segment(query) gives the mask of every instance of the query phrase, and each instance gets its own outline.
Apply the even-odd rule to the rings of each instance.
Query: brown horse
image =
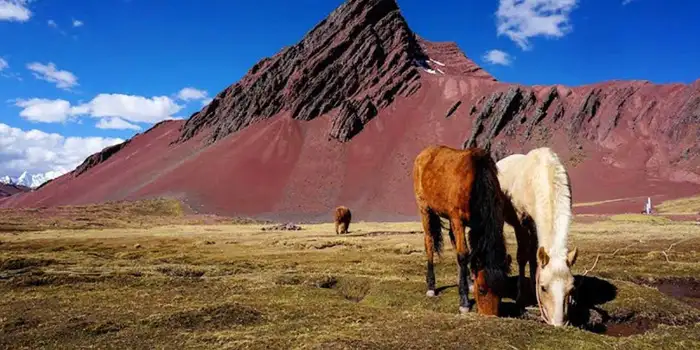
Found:
[[[351,212],[346,206],[340,206],[335,209],[334,215],[334,219],[336,234],[341,234],[348,233],[349,226],[351,221]]]
[[[435,296],[434,253],[440,254],[442,246],[441,217],[449,220],[449,237],[457,255],[459,288],[459,312],[466,312],[473,306],[467,296],[470,289],[469,268],[470,265],[476,281],[475,291],[478,312],[482,314],[497,315],[500,299],[503,294],[510,267],[510,258],[507,254],[503,232],[504,222],[503,212],[504,196],[499,187],[496,165],[488,152],[480,148],[469,148],[465,150],[459,150],[444,146],[430,146],[421,151],[414,161],[413,178],[415,195],[425,233],[424,240],[427,259],[426,283],[429,297]],[[465,225],[470,227],[468,243],[465,237]]]

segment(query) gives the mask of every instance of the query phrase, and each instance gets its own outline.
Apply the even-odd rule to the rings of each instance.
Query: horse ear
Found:
[[[573,266],[576,261],[578,253],[577,248],[578,247],[574,247],[574,249],[570,251],[567,255],[567,264],[569,267]]]
[[[539,264],[541,268],[545,267],[548,264],[549,260],[549,256],[546,251],[544,247],[539,247],[537,253],[538,264]]]

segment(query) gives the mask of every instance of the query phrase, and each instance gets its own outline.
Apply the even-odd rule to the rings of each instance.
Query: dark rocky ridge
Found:
[[[586,88],[583,98],[575,99],[567,88],[552,86],[538,99],[533,88],[517,85],[504,86],[487,95],[481,96],[476,103],[469,107],[472,127],[462,147],[478,146],[491,149],[497,159],[506,154],[523,152],[534,147],[551,146],[554,136],[564,136],[570,154],[582,154],[583,145],[598,147],[607,143],[611,134],[624,132],[628,127],[632,130],[640,128],[648,129],[652,124],[657,131],[655,139],[665,149],[656,151],[672,165],[683,164],[691,169],[697,169],[700,164],[700,147],[698,142],[700,135],[700,80],[684,89],[685,95],[674,96],[681,104],[660,103],[655,91],[657,87],[647,82],[628,82],[617,84],[604,83]],[[640,111],[631,123],[620,125],[623,116],[631,109]],[[669,116],[655,117],[641,125],[648,114]],[[675,143],[693,145],[680,150]],[[629,106],[640,102],[645,101],[644,107]],[[560,89],[567,91],[563,94]]]
[[[130,140],[125,141],[125,142],[104,148],[103,150],[92,155],[87,158],[73,171],[73,175],[77,177],[84,173],[95,166],[106,161],[122,149],[129,144]]]
[[[264,59],[255,65],[241,81],[232,85],[216,96],[209,106],[192,116],[182,129],[178,142],[187,141],[205,128],[212,128],[211,134],[205,138],[208,143],[212,143],[257,121],[269,118],[282,112],[290,112],[292,118],[308,121],[332,111],[333,124],[327,136],[342,141],[347,141],[355,135],[382,109],[388,106],[399,96],[410,96],[420,88],[420,75],[417,64],[427,59],[417,39],[400,13],[395,0],[350,0],[332,12],[328,18],[322,21],[297,44],[287,48],[273,57]]]
[[[23,186],[19,185],[9,184],[0,183],[0,197],[8,197],[19,193],[30,192],[31,190],[30,188]]]

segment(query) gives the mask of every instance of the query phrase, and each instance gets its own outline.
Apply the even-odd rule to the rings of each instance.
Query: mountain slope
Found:
[[[576,212],[636,210],[647,196],[657,199],[691,195],[700,191],[700,83],[657,85],[642,81],[616,81],[578,87],[552,86],[524,86],[499,82],[464,55],[454,43],[432,43],[411,33],[394,0],[349,0],[309,32],[303,40],[256,64],[242,80],[219,93],[212,103],[186,121],[165,121],[123,144],[103,150],[87,159],[80,167],[33,192],[0,200],[0,206],[44,206],[163,196],[179,198],[199,212],[258,216],[275,219],[327,219],[331,209],[340,204],[349,205],[359,220],[390,220],[416,217],[410,174],[413,159],[425,145],[439,143],[457,147],[473,144],[491,148],[498,157],[546,145],[552,147],[566,163],[571,176],[574,202],[632,198],[605,206],[576,208]]]
[[[27,187],[20,185],[11,184],[2,182],[0,182],[0,198],[8,197],[16,194],[21,193],[29,192],[31,189]]]

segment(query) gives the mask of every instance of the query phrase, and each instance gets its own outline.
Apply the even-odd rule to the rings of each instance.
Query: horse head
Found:
[[[477,312],[482,315],[495,316],[499,316],[499,307],[502,296],[502,291],[496,291],[493,287],[488,285],[486,275],[486,270],[482,269],[473,273],[472,277],[474,281],[473,286],[473,293],[477,308]],[[512,259],[510,255],[506,255],[506,265],[510,265]]]
[[[560,326],[568,324],[568,307],[571,301],[572,292],[574,287],[574,277],[571,271],[571,267],[575,263],[577,256],[577,248],[575,248],[565,255],[550,256],[542,246],[537,250],[537,258],[538,264],[536,276],[536,293],[541,315],[545,322],[554,326]]]

